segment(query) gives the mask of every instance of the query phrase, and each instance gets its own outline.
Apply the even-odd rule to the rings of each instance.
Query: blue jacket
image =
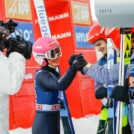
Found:
[[[37,105],[36,110],[37,108],[36,113],[32,127],[32,134],[60,134],[60,119],[59,102],[58,102],[60,98],[59,97],[59,91],[63,91],[66,90],[71,83],[76,74],[75,72],[74,72],[70,69],[68,69],[66,73],[60,78],[60,75],[58,71],[57,73],[57,70],[52,68],[48,66],[47,66],[36,72],[35,80],[36,98],[36,103]]]
[[[107,68],[107,58],[103,56],[102,59],[101,57],[97,63],[99,65],[105,67],[103,68]],[[95,83],[95,87],[96,91],[99,87],[103,86],[106,86],[107,88],[107,85],[105,85],[96,80]],[[108,108],[108,118],[112,118],[113,116],[113,108]],[[104,105],[106,105],[108,100],[106,98],[102,99],[103,106]],[[106,104],[104,104],[104,103],[105,103]]]
[[[36,98],[36,110],[37,112],[41,111],[39,112],[43,111],[41,112],[45,111],[43,112],[47,111],[45,112],[51,111],[49,112],[59,111],[60,109],[59,100],[60,99],[59,96],[59,90],[51,91],[46,91],[48,90],[45,86],[42,90],[41,86],[39,86],[39,84],[38,80],[40,76],[38,76],[39,74],[42,75],[39,73],[46,73],[52,75],[55,80],[58,80],[58,77],[50,72],[46,70],[40,70],[36,72],[36,76],[35,77],[36,81],[35,82]],[[43,107],[44,105],[44,109]],[[55,105],[55,109],[54,107]],[[42,80],[42,77],[41,78]]]
[[[60,76],[59,72],[55,71],[57,70],[49,67],[46,67],[36,72],[35,79],[36,98],[37,109],[35,110],[40,111],[55,111],[59,110],[58,105],[60,98],[59,91],[63,91],[67,89],[67,88],[71,83],[73,79],[74,78],[76,73],[75,73],[70,69],[68,69],[68,70],[63,77],[60,78]],[[43,110],[42,106],[45,106],[44,110]],[[50,106],[52,106],[52,109],[50,109]],[[56,109],[54,109],[54,106],[56,106]]]
[[[108,69],[96,64],[92,65],[89,67],[85,66],[83,69],[84,74],[96,80],[97,81],[98,81],[103,84],[109,85],[111,84],[115,85],[113,84],[118,84],[119,68],[119,63],[116,63],[118,64],[114,64],[110,69]]]
[[[104,57],[102,57],[98,60],[97,65],[103,66],[103,67],[107,68],[107,58],[103,56]],[[95,90],[104,85],[105,84],[101,83],[100,82],[96,80],[94,86]]]

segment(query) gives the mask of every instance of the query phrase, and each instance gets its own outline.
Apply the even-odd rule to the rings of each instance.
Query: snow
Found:
[[[97,128],[98,127],[99,115],[95,116],[97,115],[92,115],[94,116],[90,116],[83,118],[76,119],[72,118],[74,127],[75,129],[75,133],[78,134],[89,134],[90,131],[90,134],[96,134]],[[10,133],[8,134],[32,134],[31,132],[31,128],[27,129],[17,128],[17,129],[10,131]],[[61,134],[64,134],[63,131],[62,125],[61,127]]]
[[[99,116],[91,116],[89,117],[77,119],[73,119],[73,122],[76,134],[89,134],[90,131],[90,134],[96,134],[97,128],[98,126]]]

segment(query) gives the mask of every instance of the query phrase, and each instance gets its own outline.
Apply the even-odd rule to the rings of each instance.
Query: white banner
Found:
[[[46,11],[43,0],[34,0],[34,4],[36,11],[37,16],[38,18],[38,22],[40,26],[40,30],[43,37],[46,36],[52,37],[51,36],[51,32],[50,31],[49,24],[47,16]]]

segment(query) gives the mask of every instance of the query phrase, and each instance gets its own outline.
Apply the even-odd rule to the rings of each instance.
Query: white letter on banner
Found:
[[[51,37],[51,34],[48,21],[45,8],[43,0],[34,0],[34,6],[35,6],[38,19],[38,21],[39,23],[42,36],[47,36]]]

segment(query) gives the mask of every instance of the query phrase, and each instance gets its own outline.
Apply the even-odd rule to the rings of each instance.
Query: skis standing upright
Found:
[[[116,121],[115,117],[116,105],[116,101],[110,98],[111,92],[113,88],[115,85],[109,85],[107,86],[107,90],[108,96],[107,94],[109,101],[110,99],[110,103],[111,103],[114,105],[110,108],[108,108],[108,117],[113,118],[113,133],[115,133],[116,127],[115,123],[116,124],[115,120]],[[110,68],[110,67],[116,63],[116,52],[113,48],[113,45],[110,38],[107,38],[107,66],[109,70]]]
[[[68,105],[67,99],[66,96],[65,91],[61,91],[61,95],[60,93],[61,97],[61,101],[63,102],[63,106],[60,111],[61,116],[64,130],[64,134],[75,134],[73,123],[71,118],[70,111]]]
[[[133,57],[130,62],[129,71],[129,103],[130,101],[129,108],[129,121],[132,132],[132,134],[134,134],[134,57]],[[132,56],[134,53],[133,51]]]
[[[64,134],[75,134],[74,128],[70,113],[67,100],[66,96],[65,91],[60,91],[60,95],[58,95],[62,98],[60,98],[62,103],[62,107],[60,111],[62,121],[64,132]],[[51,37],[51,34],[48,20],[46,11],[45,7],[44,2],[43,0],[34,0],[34,4],[36,11],[37,15],[40,28],[42,36],[47,36]],[[43,22],[42,20],[43,18]],[[45,31],[44,29],[45,27]]]
[[[119,75],[119,83],[117,83],[121,86],[124,86],[124,81],[126,77],[127,70],[128,64],[130,64],[131,47],[131,28],[121,28],[121,42],[120,46],[121,44],[120,51],[120,60]],[[117,107],[117,114],[116,129],[116,134],[122,134],[122,116],[124,116],[124,114],[127,116],[126,114],[127,114],[127,112],[125,113],[123,112],[128,110],[127,109],[127,106],[123,103],[119,101],[118,100]]]

